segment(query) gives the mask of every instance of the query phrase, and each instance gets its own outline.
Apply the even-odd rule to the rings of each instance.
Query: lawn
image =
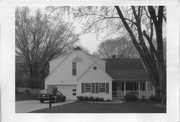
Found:
[[[120,104],[116,103],[116,104],[98,103],[94,103],[78,102],[67,104],[60,106],[52,107],[49,111],[48,107],[47,109],[43,109],[31,112],[32,113],[166,113],[166,108],[164,107],[159,107],[158,108],[157,103],[146,101],[131,101],[123,103]]]

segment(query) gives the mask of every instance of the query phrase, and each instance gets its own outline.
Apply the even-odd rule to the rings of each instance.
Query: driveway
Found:
[[[16,113],[25,113],[41,109],[44,109],[49,107],[49,103],[48,102],[44,103],[41,103],[37,100],[28,100],[26,101],[17,101],[16,104]],[[66,104],[75,102],[73,101],[65,101],[67,102],[52,103],[52,107]]]

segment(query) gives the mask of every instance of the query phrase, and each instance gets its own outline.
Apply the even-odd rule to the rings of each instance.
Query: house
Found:
[[[139,59],[101,59],[95,56],[89,54],[85,52],[79,47],[77,47],[71,52],[67,54],[59,56],[58,58],[54,59],[49,62],[50,66],[50,74],[46,77],[45,82],[45,89],[52,86],[55,86],[66,96],[67,100],[76,100],[78,96],[86,96],[101,97],[105,99],[105,100],[110,99],[119,98],[123,98],[127,93],[132,92],[137,94],[138,98],[148,98],[152,95],[154,95],[154,89],[149,80],[142,64]]]

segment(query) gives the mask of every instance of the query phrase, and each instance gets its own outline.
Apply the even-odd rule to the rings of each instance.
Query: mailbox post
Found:
[[[49,95],[49,108],[53,107],[52,106],[52,97],[54,86],[50,85],[47,87],[47,92]]]

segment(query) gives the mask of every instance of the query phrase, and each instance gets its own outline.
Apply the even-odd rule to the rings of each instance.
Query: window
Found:
[[[95,94],[100,92],[103,93],[109,93],[109,83],[82,83],[81,86],[81,92],[84,93],[89,92]]]
[[[97,66],[94,66],[93,69],[96,70],[97,70]]]
[[[105,83],[99,83],[99,92],[105,92]]]
[[[140,90],[145,91],[145,84],[146,83],[142,82],[140,84]]]
[[[85,83],[85,92],[91,92],[92,90],[92,84],[90,83]]]
[[[124,91],[124,82],[122,82],[121,85],[121,90]]]
[[[138,83],[136,82],[127,82],[126,85],[126,90],[129,91],[137,91],[138,89]]]
[[[77,72],[76,73],[77,63],[76,62],[72,62],[72,75],[75,76]]]
[[[73,96],[77,95],[75,94],[77,93],[73,93]]]
[[[76,89],[71,90],[74,92],[76,92]]]

